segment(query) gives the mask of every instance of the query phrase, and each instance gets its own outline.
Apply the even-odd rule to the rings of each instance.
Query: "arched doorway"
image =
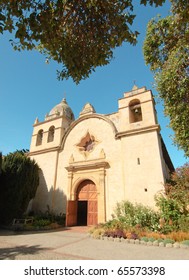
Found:
[[[93,181],[89,180],[83,180],[78,187],[76,196],[77,204],[77,225],[94,225],[98,223],[98,208],[97,195],[97,191],[96,186]]]

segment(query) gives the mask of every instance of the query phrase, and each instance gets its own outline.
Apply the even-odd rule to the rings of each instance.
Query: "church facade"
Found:
[[[140,88],[135,87],[129,92],[124,93],[123,98],[118,100],[118,111],[114,113],[105,115],[96,113],[94,107],[88,103],[84,106],[78,118],[75,120],[72,110],[64,99],[52,109],[41,123],[37,118],[34,124],[29,156],[37,162],[40,168],[40,183],[35,197],[30,206],[32,210],[46,212],[47,206],[56,214],[66,213],[66,221],[68,226],[77,225],[92,225],[109,220],[118,201],[128,200],[134,203],[141,203],[146,206],[155,207],[154,196],[163,189],[163,184],[174,168],[160,133],[160,127],[157,120],[154,99],[151,91],[144,87]]]

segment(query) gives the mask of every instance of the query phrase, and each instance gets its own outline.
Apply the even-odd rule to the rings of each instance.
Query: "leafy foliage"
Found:
[[[176,170],[171,176],[170,182],[169,182],[165,185],[165,189],[167,197],[175,200],[178,202],[180,209],[182,213],[187,215],[189,212],[189,163],[187,163],[181,167],[177,168]]]
[[[61,79],[72,77],[77,84],[82,78],[87,78],[96,67],[108,64],[113,56],[113,49],[119,46],[124,42],[128,42],[131,44],[136,44],[137,31],[132,31],[130,27],[135,17],[133,13],[133,0],[58,0],[54,1],[46,0],[41,1],[31,0],[20,1],[12,0],[14,1],[1,0],[0,7],[0,33],[7,31],[13,33],[16,40],[12,40],[12,44],[15,50],[25,49],[30,50],[36,48],[50,58],[54,60],[63,66],[61,71],[58,71],[58,77]],[[165,0],[141,0],[140,3],[144,5],[148,4],[158,6],[165,2]]]
[[[142,205],[143,204],[135,204],[135,205],[128,201],[124,201],[122,202],[117,204],[116,211],[115,209],[116,219],[117,219],[125,225],[125,227],[130,226],[128,227],[138,226],[152,230],[158,230],[159,228],[159,221],[160,217],[159,214],[150,208]]]
[[[189,165],[187,162],[183,167],[177,168],[175,172],[171,176],[171,178],[169,182],[165,184],[165,196],[157,196],[156,201],[160,211],[161,217],[163,220],[162,227],[164,231],[178,230],[179,229],[185,231],[189,230]]]
[[[22,216],[26,209],[30,200],[34,197],[39,183],[39,179],[38,172],[39,168],[35,161],[30,159],[26,156],[24,151],[18,151],[9,154],[3,158],[2,165],[2,173],[0,177],[0,223],[7,223],[11,222],[13,218],[19,218]]]
[[[164,19],[159,18],[151,20],[148,25],[146,37],[144,44],[144,56],[147,64],[149,64],[152,71],[154,71],[156,86],[159,95],[164,101],[165,113],[170,119],[170,127],[175,131],[174,139],[174,143],[178,145],[178,147],[184,150],[186,156],[189,156],[189,93],[188,94],[189,83],[189,24],[188,20],[189,16],[189,2],[184,0],[180,1],[172,0],[172,14]]]

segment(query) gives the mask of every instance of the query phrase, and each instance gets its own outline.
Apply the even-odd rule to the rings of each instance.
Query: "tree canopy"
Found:
[[[133,13],[133,0],[127,0],[40,0],[13,0],[9,1],[5,0],[1,0],[0,5],[0,33],[7,31],[13,34],[12,44],[15,50],[27,49],[28,50],[37,49],[49,58],[54,60],[62,65],[62,70],[58,72],[58,78],[61,79],[72,77],[77,84],[82,79],[87,78],[96,67],[108,64],[113,56],[113,49],[119,46],[124,42],[129,42],[131,45],[136,43],[138,32],[130,30],[135,17]],[[165,2],[165,0],[140,0],[140,4],[144,5],[148,4],[158,6]]]
[[[175,131],[174,140],[178,147],[184,150],[186,156],[189,156],[189,87],[189,9],[189,2],[184,0],[180,1],[172,0],[172,4],[171,15],[165,18],[157,18],[150,21],[148,25],[146,38],[144,44],[144,54],[146,63],[150,65],[151,69],[154,73],[156,86],[159,95],[164,101],[165,114],[170,118],[170,127]]]

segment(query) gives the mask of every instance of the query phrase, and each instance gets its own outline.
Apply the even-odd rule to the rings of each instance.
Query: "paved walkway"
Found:
[[[3,230],[0,231],[0,260],[189,260],[189,249],[179,248],[169,248],[149,246],[134,244],[130,244],[122,242],[115,242],[104,240],[97,240],[90,238],[87,234],[87,228],[80,228],[74,227],[62,230],[45,232],[23,232],[15,233]]]

